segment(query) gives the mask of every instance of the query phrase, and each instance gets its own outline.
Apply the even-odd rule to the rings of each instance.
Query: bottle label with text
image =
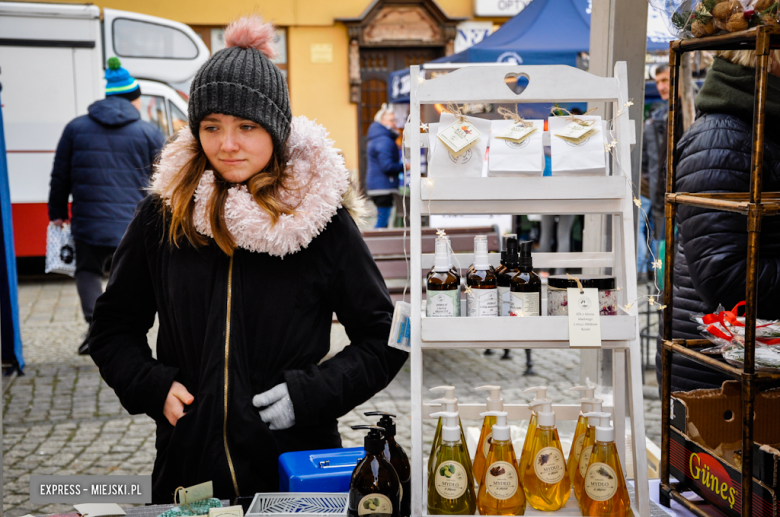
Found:
[[[592,446],[590,447],[585,447],[582,449],[579,461],[579,466],[578,464],[580,475],[583,477],[585,477],[592,452]]]
[[[584,481],[584,490],[593,501],[605,501],[610,499],[616,494],[618,486],[618,481],[616,472],[607,464],[599,462],[595,462],[589,466]]]
[[[492,432],[485,437],[485,438],[482,449],[484,454],[484,457],[487,458],[492,442]]]
[[[520,317],[535,316],[540,316],[540,293],[536,292],[531,293],[519,292],[511,292],[511,301],[510,316]]]
[[[566,468],[562,453],[557,447],[545,447],[538,452],[534,459],[534,467],[537,477],[542,481],[549,484],[555,484],[562,480],[566,472]]]
[[[506,287],[498,286],[499,304],[500,302],[499,311],[499,316],[509,316],[511,309],[511,296],[510,287]]]
[[[426,317],[460,317],[460,290],[439,291],[427,290]]]
[[[374,493],[366,496],[361,499],[358,506],[358,516],[369,515],[380,517],[391,517],[393,513],[392,501],[385,495],[378,493]]]
[[[440,496],[446,499],[456,499],[460,497],[465,493],[469,483],[468,476],[465,469],[460,463],[453,461],[445,461],[439,465],[435,475],[435,487]]]
[[[482,289],[470,288],[470,294],[467,294],[468,308],[468,317],[481,317],[498,316],[498,293],[497,289]]]
[[[518,476],[515,468],[511,463],[500,461],[492,463],[486,472],[485,481],[487,491],[490,495],[499,500],[505,500],[510,498],[517,492],[518,486]]]

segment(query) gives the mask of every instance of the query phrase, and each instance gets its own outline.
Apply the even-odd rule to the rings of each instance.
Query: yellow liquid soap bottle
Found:
[[[591,403],[594,398],[595,387],[579,386],[574,386],[567,391],[579,391],[583,392],[583,398],[577,401],[581,403],[581,411],[579,415],[567,462],[567,470],[571,480],[574,484],[574,476],[575,470],[578,466],[579,459],[584,441],[586,430],[587,432],[587,419],[584,415],[592,410]]]
[[[489,415],[484,418],[482,429],[473,461],[473,467],[475,480],[479,483],[484,473],[486,462],[492,439],[492,433],[493,427],[496,423],[496,415]],[[504,410],[503,405],[503,400],[500,394],[501,386],[495,386],[487,385],[476,388],[475,391],[483,391],[490,390],[490,395],[487,399],[486,404],[488,412],[500,412]]]
[[[438,392],[445,391],[445,397],[432,401],[432,403],[441,403],[442,412],[458,412],[457,399],[454,394],[455,390],[455,386],[439,386],[429,389],[433,392]],[[428,464],[429,475],[433,473],[433,466],[438,448],[441,443],[442,426],[443,424],[441,417],[437,424]],[[465,434],[459,419],[459,423],[461,430],[461,438],[463,443],[466,444]],[[468,458],[469,467],[472,468],[471,458]]]
[[[507,420],[508,413],[501,411],[490,411],[480,414],[486,419],[491,418],[496,420],[496,424],[492,426],[492,441],[490,445],[485,469],[479,481],[479,489],[477,497],[477,506],[481,515],[506,516],[524,515],[526,506],[526,500],[520,477],[516,467],[517,463],[514,449]]]
[[[596,438],[586,472],[580,503],[580,508],[583,515],[594,517],[622,517],[633,516],[625,479],[614,439],[615,434],[614,428],[610,426],[610,414],[600,412],[591,412],[586,415],[589,419],[598,421],[595,433]]]
[[[428,515],[474,515],[476,508],[476,499],[472,469],[468,451],[464,442],[461,438],[462,431],[459,424],[459,417],[457,412],[438,412],[431,415],[440,417],[444,422],[442,429],[442,442],[436,454],[433,472],[428,478]]]
[[[588,417],[588,426],[585,433],[581,452],[577,467],[575,470],[573,485],[575,496],[579,503],[581,496],[585,476],[592,451],[596,438],[596,419],[592,420]],[[594,399],[591,403],[591,412],[601,413],[603,400],[598,399]]]
[[[537,420],[536,412],[531,407],[532,414],[529,420],[529,423],[521,455],[519,467],[520,471],[525,472],[524,464],[529,459],[530,451],[532,445],[536,428]],[[546,396],[547,386],[539,386],[524,389],[524,393],[535,391],[536,393],[533,403],[540,400],[546,400]]]
[[[571,491],[571,483],[566,470],[566,465],[558,433],[555,424],[555,415],[551,408],[551,402],[547,400],[539,400],[530,405],[537,407],[537,425],[533,444],[531,448],[530,456],[521,475],[527,501],[533,508],[543,511],[556,511],[563,507],[569,499]]]

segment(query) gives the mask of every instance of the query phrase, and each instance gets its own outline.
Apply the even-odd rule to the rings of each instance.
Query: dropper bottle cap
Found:
[[[357,425],[350,427],[355,430],[362,429],[368,429],[369,431],[364,440],[364,447],[367,453],[374,454],[379,454],[383,452],[385,444],[385,440],[383,436],[385,431],[382,427],[369,425]]]
[[[533,241],[524,241],[519,244],[519,256],[518,263],[519,267],[526,271],[532,270],[533,264],[531,252],[532,252]]]
[[[516,269],[519,265],[519,243],[516,237],[511,238],[507,239],[506,246],[506,253],[505,264],[508,269]]]
[[[476,236],[474,239],[474,245],[475,249],[474,256],[474,270],[486,270],[490,269],[490,266],[488,258],[488,253],[487,236]]]
[[[613,442],[615,438],[614,428],[610,424],[610,419],[611,415],[609,413],[601,412],[590,412],[583,416],[589,417],[589,422],[597,420],[596,433],[595,437],[597,442]]]
[[[435,244],[434,271],[437,272],[446,272],[450,270],[449,241],[442,237],[437,237]]]
[[[503,401],[501,397],[501,386],[486,385],[475,388],[475,391],[483,391],[490,390],[490,395],[487,399],[486,403],[487,407],[487,411],[492,412],[499,412],[504,410]]]
[[[441,417],[443,422],[442,431],[442,441],[453,442],[460,440],[461,436],[461,430],[458,421],[458,412],[438,412],[430,415],[433,417]]]
[[[583,386],[574,386],[576,387],[569,388],[568,391],[579,391],[583,392],[582,398],[576,401],[581,403],[581,410],[583,413],[588,412],[592,410],[590,404],[594,397],[595,387]]]
[[[547,399],[539,399],[529,404],[529,407],[535,408],[539,407],[540,409],[536,411],[537,417],[537,425],[541,427],[551,427],[555,425],[555,415],[551,408],[551,401]]]
[[[593,399],[591,403],[591,412],[602,412],[602,408],[603,400],[599,399]],[[596,428],[596,422],[588,418],[588,426],[592,428]],[[582,416],[587,416],[586,414]]]
[[[508,412],[502,411],[488,411],[480,414],[481,417],[493,416],[497,418],[496,424],[493,425],[492,430],[492,437],[493,441],[506,441],[510,440],[510,428],[507,423]]]

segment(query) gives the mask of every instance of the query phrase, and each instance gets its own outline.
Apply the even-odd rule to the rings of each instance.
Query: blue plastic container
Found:
[[[359,460],[365,457],[365,451],[363,447],[352,448],[332,449],[292,452],[281,454],[278,463],[280,483],[279,492],[348,492],[352,474]]]

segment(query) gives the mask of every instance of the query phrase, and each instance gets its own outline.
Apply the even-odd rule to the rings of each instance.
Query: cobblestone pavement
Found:
[[[29,502],[29,474],[151,474],[154,455],[154,422],[144,415],[131,416],[121,406],[115,394],[101,379],[97,368],[90,358],[77,356],[76,349],[86,329],[81,317],[78,299],[73,281],[49,281],[20,284],[21,320],[26,362],[25,375],[12,380],[3,379],[4,462],[3,467],[3,514],[9,517],[71,511],[68,505],[36,506]],[[550,350],[534,353],[536,376],[523,377],[525,358],[521,350],[516,351],[512,361],[499,360],[501,353],[486,357],[476,350],[426,351],[424,363],[424,384],[426,388],[444,384],[457,385],[457,395],[462,402],[479,402],[485,398],[469,389],[486,383],[503,385],[505,401],[528,401],[521,389],[534,385],[547,384],[553,400],[570,401],[574,398],[562,391],[579,382],[579,352],[569,350]],[[398,441],[411,450],[410,411],[410,366],[408,362],[387,389],[339,420],[345,447],[362,446],[363,432],[351,430],[349,426],[376,421],[363,415],[364,410],[389,410],[398,415]],[[656,443],[660,444],[660,401],[645,397],[646,434]],[[335,324],[332,333],[333,347],[345,346],[347,339],[342,326]],[[435,421],[425,423],[425,453],[429,449]],[[154,342],[156,327],[150,331],[150,343]],[[644,391],[652,395],[655,387]],[[655,374],[648,371],[648,380]]]

